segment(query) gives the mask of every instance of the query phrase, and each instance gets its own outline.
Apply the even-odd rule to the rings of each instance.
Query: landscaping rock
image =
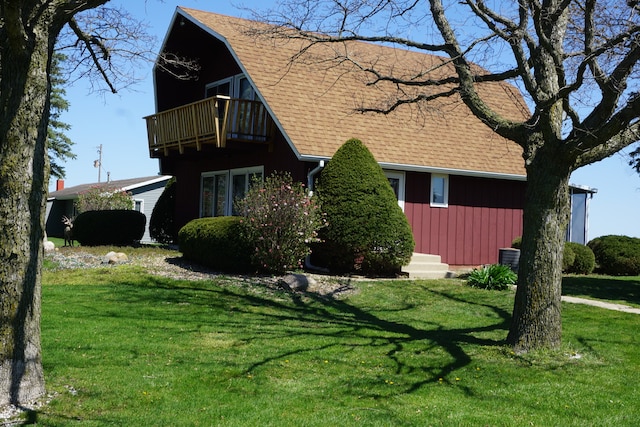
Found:
[[[52,242],[47,240],[43,242],[43,247],[45,252],[51,252],[55,250],[55,244]]]
[[[128,258],[126,254],[121,252],[116,252],[112,251],[108,253],[107,253],[103,259],[102,262],[104,264],[114,264],[123,263],[128,261]]]
[[[303,292],[307,291],[311,287],[315,286],[316,282],[314,279],[307,276],[303,274],[287,274],[280,279],[279,283],[282,288],[296,292]]]

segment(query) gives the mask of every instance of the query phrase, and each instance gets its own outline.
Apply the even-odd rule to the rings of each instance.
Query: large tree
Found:
[[[40,293],[44,215],[49,174],[46,140],[49,121],[51,86],[51,72],[55,47],[66,54],[70,82],[75,78],[89,78],[96,90],[103,86],[112,93],[137,81],[136,72],[142,63],[156,58],[150,50],[155,44],[142,23],[136,21],[122,9],[103,6],[109,0],[0,0],[0,406],[8,403],[23,404],[44,394],[40,339]],[[163,53],[161,62],[174,74],[189,73],[193,64]],[[96,124],[100,126],[100,118],[96,116]]]
[[[557,348],[561,342],[561,275],[564,240],[570,212],[568,184],[571,172],[578,168],[603,159],[638,140],[640,101],[638,94],[638,61],[640,57],[640,28],[637,1],[611,0],[383,0],[284,0],[282,7],[262,19],[278,25],[267,31],[256,29],[257,35],[303,39],[306,43],[294,60],[307,60],[317,44],[332,44],[334,57],[324,59],[352,65],[369,76],[367,85],[395,86],[394,99],[382,99],[378,105],[361,105],[361,112],[389,113],[404,104],[424,104],[443,97],[456,96],[480,119],[498,134],[522,146],[528,184],[525,198],[524,221],[518,284],[508,341],[518,353],[540,348]],[[394,68],[379,68],[376,62],[361,64],[350,51],[350,40],[385,43],[442,55],[448,59],[442,66],[452,66],[452,75],[442,78],[441,70],[417,69],[410,75],[394,74]],[[481,85],[497,81],[507,81],[518,86],[528,100],[531,111],[526,120],[516,121],[502,116],[483,99]]]

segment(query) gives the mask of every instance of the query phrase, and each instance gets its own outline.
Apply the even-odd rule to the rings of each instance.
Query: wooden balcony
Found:
[[[155,158],[163,156],[168,156],[171,151],[177,151],[182,154],[185,148],[193,148],[200,151],[204,144],[210,144],[218,148],[224,148],[229,141],[271,144],[275,133],[274,123],[264,105],[259,101],[237,99],[221,96],[216,96],[145,117],[147,127],[150,157]]]

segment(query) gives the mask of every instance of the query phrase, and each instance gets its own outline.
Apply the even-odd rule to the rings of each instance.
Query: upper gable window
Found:
[[[205,86],[205,96],[206,98],[219,95],[228,96],[232,98],[251,100],[255,100],[255,92],[247,77],[241,74],[235,76],[220,80],[210,83]]]
[[[206,85],[205,90],[205,98],[209,98],[217,95],[230,96],[232,92],[233,78],[229,78],[211,83]]]
[[[448,175],[436,174],[431,174],[430,205],[434,207],[447,207],[448,205],[449,179]]]

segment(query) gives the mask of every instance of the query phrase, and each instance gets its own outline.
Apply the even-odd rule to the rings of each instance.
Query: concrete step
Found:
[[[410,263],[402,268],[402,272],[408,274],[409,278],[413,278],[434,279],[455,277],[455,273],[451,272],[448,265],[441,262],[441,257],[438,255],[414,253],[412,256]]]

